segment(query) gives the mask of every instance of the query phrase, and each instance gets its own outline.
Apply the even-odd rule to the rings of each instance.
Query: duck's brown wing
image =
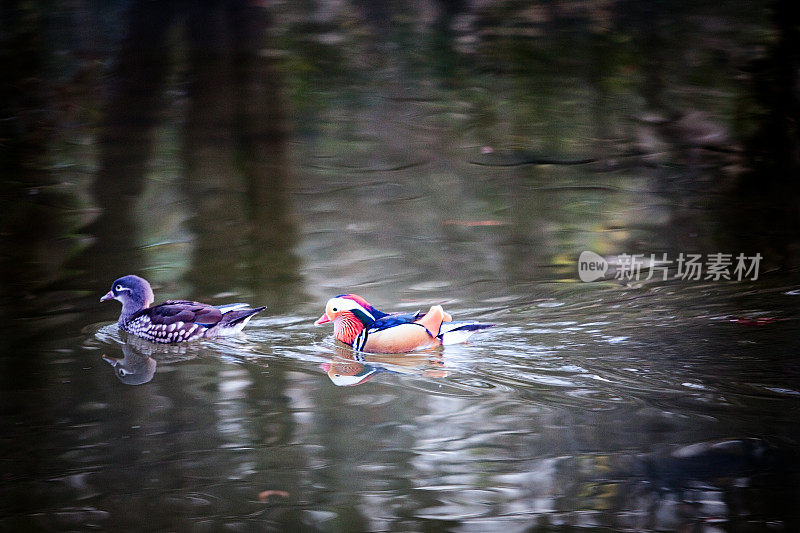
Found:
[[[191,301],[179,301],[171,300],[147,309],[146,310],[153,324],[162,325],[170,325],[179,322],[186,324],[197,324],[210,327],[219,323],[222,318],[222,314],[220,310],[210,305]]]

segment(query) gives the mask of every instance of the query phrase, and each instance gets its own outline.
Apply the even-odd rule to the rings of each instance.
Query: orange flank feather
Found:
[[[452,322],[452,316],[446,313],[440,305],[433,305],[425,315],[415,322],[415,323],[423,325],[434,337],[439,334],[442,322]]]

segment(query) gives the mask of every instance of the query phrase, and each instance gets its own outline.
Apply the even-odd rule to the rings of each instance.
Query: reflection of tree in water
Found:
[[[0,12],[0,124],[0,202],[0,230],[4,249],[0,257],[0,321],[6,324],[19,317],[26,317],[37,313],[35,295],[51,278],[53,272],[47,272],[41,265],[58,252],[59,245],[53,246],[60,232],[50,215],[56,201],[44,154],[51,138],[53,110],[41,78],[46,59],[46,42],[41,38],[47,18],[35,5],[5,4]],[[18,333],[16,324],[8,330],[13,334]]]
[[[164,93],[173,55],[179,52],[180,45],[174,44],[174,29],[179,26],[185,35],[187,55],[188,100],[184,133],[182,191],[188,199],[194,252],[186,277],[200,294],[213,294],[245,286],[263,298],[280,299],[295,278],[296,261],[289,250],[295,238],[288,217],[285,111],[275,68],[261,53],[266,25],[264,10],[243,2],[189,3],[166,3],[134,2],[129,12],[127,36],[119,56],[101,141],[102,156],[94,191],[101,213],[88,230],[97,240],[87,255],[87,270],[105,278],[112,272],[134,272],[145,266],[136,231],[142,226],[135,209],[143,194],[150,158],[154,150],[154,132],[163,114]],[[92,278],[92,282],[102,286],[108,280]]]
[[[1,7],[2,29],[14,28],[18,39],[3,60],[1,143],[14,139],[9,152],[0,144],[4,176],[2,183],[3,200],[12,199],[2,221],[2,234],[12,236],[13,256],[1,259],[3,312],[13,309],[17,315],[50,316],[56,308],[53,294],[30,295],[47,281],[57,290],[78,287],[87,293],[86,301],[96,305],[97,295],[119,273],[137,272],[149,265],[140,238],[143,222],[136,212],[145,192],[155,141],[154,131],[163,119],[167,81],[179,52],[174,35],[185,34],[190,76],[184,150],[186,162],[182,188],[194,217],[190,223],[196,245],[187,278],[198,296],[245,287],[273,306],[295,288],[296,262],[289,250],[295,238],[288,217],[285,119],[278,78],[270,62],[260,54],[262,33],[267,27],[263,11],[245,2],[137,2],[129,6],[125,41],[118,56],[99,137],[99,168],[91,191],[99,217],[83,230],[94,242],[68,265],[54,273],[44,271],[42,258],[63,254],[64,243],[76,245],[63,221],[64,199],[41,193],[51,181],[64,178],[46,170],[46,154],[54,136],[72,134],[50,130],[54,106],[45,75],[47,57],[59,44],[48,41],[47,17],[35,3],[19,2]],[[23,517],[35,510],[54,527],[76,528],[50,510],[49,503],[99,485],[104,493],[127,494],[99,514],[112,515],[122,528],[137,528],[144,516],[162,528],[174,527],[176,517],[198,512],[184,494],[213,491],[229,496],[239,488],[236,483],[218,484],[218,479],[232,479],[242,464],[269,461],[262,447],[251,453],[229,456],[224,465],[212,454],[187,466],[183,455],[202,441],[213,449],[224,444],[220,427],[229,422],[218,407],[217,375],[197,394],[187,394],[193,383],[192,366],[172,365],[166,381],[155,380],[142,387],[125,387],[126,404],[100,423],[96,414],[74,409],[83,393],[96,399],[107,394],[110,374],[76,373],[82,384],[54,397],[43,392],[55,382],[52,361],[29,339],[13,357],[3,357],[4,390],[10,394],[3,411],[26,424],[8,435],[24,451],[9,469],[9,479],[31,481],[13,497],[12,513]],[[68,450],[89,438],[104,442],[97,450],[84,450],[78,463],[112,467],[100,475],[82,474],[86,489],[57,481],[58,488],[42,491],[37,488],[68,462],[61,453],[40,453],[43,427],[53,428],[54,419],[62,426],[48,434],[48,449]],[[283,393],[284,376],[274,371],[270,385],[277,392],[268,399],[253,393],[253,412],[273,404],[270,429],[281,435],[292,435],[294,424]],[[258,503],[261,521],[269,517],[274,524],[298,524],[297,511]],[[141,354],[130,374],[149,381],[154,359]],[[152,493],[172,494],[171,513],[154,512]],[[279,487],[297,495],[297,470],[286,470]],[[242,431],[246,445],[265,442],[267,435]],[[94,518],[76,513],[74,519],[86,524]],[[85,327],[90,310],[73,322]],[[140,477],[143,470],[159,473],[145,481]],[[159,459],[148,462],[148,454],[155,449]],[[263,478],[264,489],[278,481]],[[7,297],[17,304],[5,306]]]
[[[638,454],[629,452],[564,455],[557,457],[541,457],[529,462],[522,472],[525,501],[546,502],[553,498],[555,513],[542,513],[542,525],[557,517],[566,524],[579,525],[584,513],[603,526],[619,530],[642,531],[702,531],[705,523],[726,522],[735,529],[750,520],[756,523],[764,516],[780,516],[786,518],[785,530],[795,530],[792,508],[793,476],[785,471],[785,453],[772,443],[759,439],[731,439],[722,441],[702,441],[683,446],[665,446],[655,452]]]
[[[752,62],[747,68],[752,100],[744,104],[739,112],[749,118],[755,117],[755,129],[745,141],[747,170],[727,209],[724,232],[773,259],[775,265],[784,268],[796,268],[800,263],[800,249],[796,229],[800,223],[800,212],[797,207],[797,199],[800,192],[800,97],[797,80],[800,75],[800,14],[795,3],[787,0],[776,0],[773,6],[771,19],[777,33],[765,55]]]

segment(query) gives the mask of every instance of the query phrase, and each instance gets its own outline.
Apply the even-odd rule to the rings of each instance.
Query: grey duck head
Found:
[[[112,284],[110,291],[100,298],[100,301],[105,301],[113,299],[120,301],[122,305],[121,321],[142,309],[150,306],[154,301],[154,295],[150,285],[145,279],[135,275],[126,275],[115,280]]]

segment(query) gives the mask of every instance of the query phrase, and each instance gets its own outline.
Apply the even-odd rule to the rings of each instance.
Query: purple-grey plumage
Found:
[[[217,306],[191,301],[171,300],[155,306],[151,306],[154,300],[153,292],[148,282],[139,276],[127,275],[116,280],[109,291],[99,300],[104,301],[115,299],[122,303],[122,309],[118,322],[119,327],[129,333],[155,343],[175,343],[188,341],[200,338],[209,338],[239,333],[253,316],[266,307],[251,308],[246,304],[232,304]]]

